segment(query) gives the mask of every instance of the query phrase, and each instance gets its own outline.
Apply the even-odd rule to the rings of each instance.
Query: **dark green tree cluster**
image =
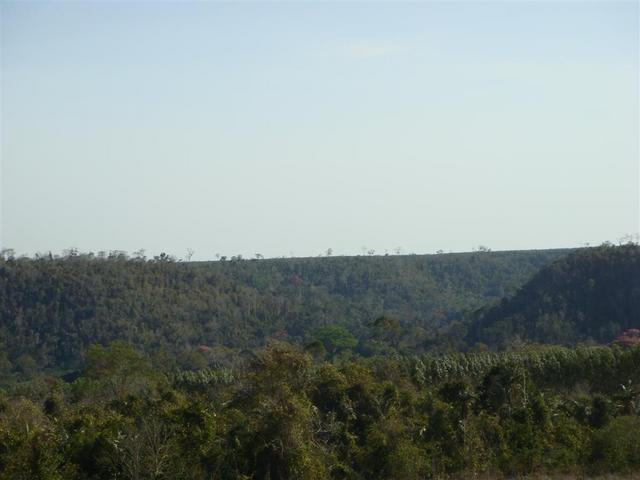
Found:
[[[314,361],[310,355],[287,343],[274,342],[231,370],[224,368],[165,373],[150,358],[121,341],[104,346],[91,346],[81,376],[72,381],[36,374],[10,384],[0,395],[0,480],[98,480],[105,479],[148,480],[250,479],[261,480],[362,479],[501,478],[530,474],[575,475],[637,472],[640,466],[640,349],[613,347],[530,349],[516,353],[464,355],[444,357],[376,357],[331,363]],[[603,383],[601,375],[606,369],[609,381]]]
[[[583,342],[609,343],[626,330],[640,327],[640,246],[633,243],[621,246],[605,245],[595,248],[577,250],[545,267],[520,289],[513,297],[505,299],[497,305],[480,310],[469,323],[468,343],[473,344],[477,342],[497,347],[506,347],[516,339],[521,341],[573,345]]]

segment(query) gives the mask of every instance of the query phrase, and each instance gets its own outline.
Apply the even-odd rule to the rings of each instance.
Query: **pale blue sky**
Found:
[[[181,257],[191,247],[199,259],[214,258],[214,254],[315,255],[331,247],[336,254],[360,254],[362,245],[381,252],[401,245],[406,252],[461,251],[482,244],[495,249],[542,248],[596,243],[639,232],[639,10],[637,2],[355,3],[94,3],[2,2],[1,19],[2,168],[1,245],[26,253],[77,247],[84,250],[166,251]]]

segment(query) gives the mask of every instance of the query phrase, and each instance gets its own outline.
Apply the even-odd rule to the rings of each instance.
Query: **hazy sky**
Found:
[[[89,3],[5,2],[1,4],[1,245],[25,253],[77,247],[82,250],[166,251],[181,257],[191,247],[197,259],[214,258],[214,254],[315,255],[332,246],[335,254],[359,254],[363,245],[382,253],[401,245],[406,252],[460,251],[482,244],[495,249],[541,248],[599,243],[639,232],[639,7],[637,2],[355,3]]]

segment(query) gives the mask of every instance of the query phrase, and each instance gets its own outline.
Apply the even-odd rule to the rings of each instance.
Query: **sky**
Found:
[[[568,247],[612,241],[640,231],[639,103],[639,2],[470,2],[374,3],[6,2],[0,3],[0,246],[26,254],[67,249],[166,252],[182,258],[190,248],[196,260],[213,259],[215,255],[314,256],[332,248],[334,255],[393,252],[469,251],[482,244],[494,250]]]

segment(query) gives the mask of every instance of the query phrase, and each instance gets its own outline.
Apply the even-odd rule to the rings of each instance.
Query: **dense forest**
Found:
[[[244,349],[263,346],[268,338],[279,338],[303,345],[313,341],[319,330],[338,325],[344,335],[355,337],[360,353],[374,352],[380,343],[366,341],[373,336],[371,322],[384,314],[400,323],[403,346],[417,352],[423,351],[427,341],[455,320],[461,320],[470,312],[513,293],[541,268],[567,253],[563,250],[508,252],[479,252],[459,254],[320,258],[231,260],[214,262],[176,262],[166,255],[148,259],[141,255],[130,258],[118,251],[104,255],[80,254],[72,250],[63,257],[14,258],[8,255],[0,261],[0,344],[15,368],[74,368],[79,365],[88,345],[121,339],[131,343],[146,352],[168,352],[186,365],[197,361],[198,347]]]
[[[621,246],[605,245],[595,248],[576,251],[544,268],[522,287],[515,296],[505,299],[498,305],[478,311],[470,325],[469,343],[477,341],[494,346],[503,346],[517,339],[532,342],[570,345],[588,341],[600,343],[610,342],[624,330],[640,327],[640,247],[630,244]]]
[[[71,253],[62,257],[15,258],[6,254],[0,264],[0,480],[209,480],[365,480],[515,478],[526,475],[578,478],[609,474],[632,478],[640,469],[640,245],[631,244],[584,249],[412,256],[234,260],[202,263],[178,262],[165,255],[153,258]]]
[[[516,352],[463,354],[440,357],[382,356],[338,362],[314,362],[310,355],[289,344],[273,342],[233,369],[224,368],[170,372],[124,342],[89,348],[81,376],[71,382],[47,376],[26,377],[0,394],[0,480],[90,480],[110,479],[151,480],[248,479],[265,480],[350,479],[411,480],[445,478],[507,478],[534,473],[575,478],[612,472],[629,473],[640,469],[640,347],[539,347]]]

